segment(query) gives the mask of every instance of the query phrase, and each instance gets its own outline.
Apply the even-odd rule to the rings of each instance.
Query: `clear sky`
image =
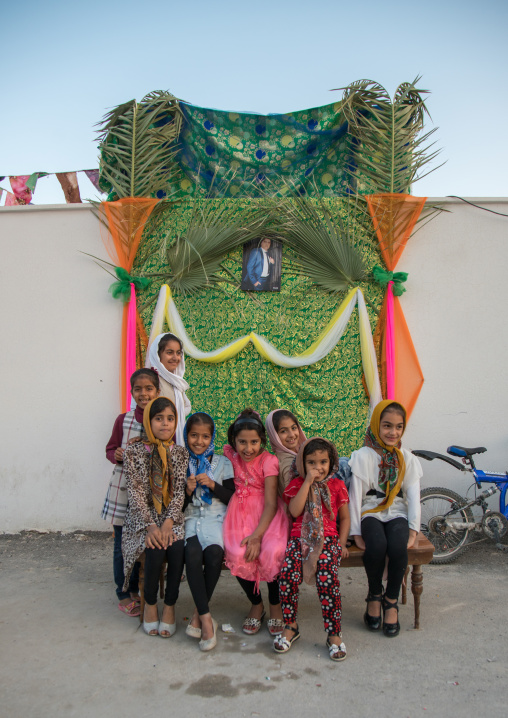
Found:
[[[27,0],[23,3],[2,3],[0,26],[2,109],[0,116],[0,175],[25,174],[97,168],[98,162],[94,126],[111,107],[154,90],[167,90],[192,104],[232,111],[286,112],[328,104],[342,95],[329,90],[365,77],[377,81],[393,93],[399,83],[423,76],[419,86],[432,91],[427,104],[432,117],[427,129],[437,126],[436,138],[445,165],[413,186],[415,196],[508,196],[508,124],[507,57],[508,2],[504,0],[428,0],[419,3],[384,0],[364,0],[358,3],[342,0],[218,0],[100,1]],[[34,198],[34,203],[63,202],[63,194],[56,178],[40,179]],[[83,199],[97,194],[84,175],[78,175]]]

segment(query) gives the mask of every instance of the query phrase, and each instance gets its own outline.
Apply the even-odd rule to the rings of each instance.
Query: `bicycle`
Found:
[[[464,472],[471,473],[474,478],[475,498],[469,501],[455,492],[439,486],[421,490],[421,531],[435,547],[433,564],[445,564],[453,561],[465,550],[471,531],[480,531],[496,542],[496,547],[504,551],[507,547],[500,542],[508,530],[508,509],[507,504],[508,472],[485,472],[476,468],[473,455],[487,452],[486,447],[467,448],[455,445],[447,448],[448,454],[462,459],[462,464],[446,455],[424,450],[413,450],[413,454],[420,458],[431,461],[437,458]],[[500,491],[499,512],[491,511],[488,507],[486,499]],[[476,522],[472,509],[474,505],[482,508],[482,518]],[[495,484],[477,495],[478,491],[484,483]]]

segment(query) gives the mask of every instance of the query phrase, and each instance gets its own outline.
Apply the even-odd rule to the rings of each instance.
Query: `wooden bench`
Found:
[[[406,573],[406,580],[402,587],[402,593],[401,602],[404,606],[407,602],[407,578],[411,567],[411,591],[414,597],[414,629],[420,629],[420,599],[423,589],[423,578],[422,565],[429,564],[433,557],[434,547],[430,541],[420,532],[417,536],[414,545],[408,552],[408,567]],[[349,557],[341,560],[341,568],[350,568],[363,567],[363,558],[364,552],[354,545],[349,548]]]
[[[423,580],[422,565],[430,563],[433,557],[434,546],[421,532],[417,535],[414,546],[408,551],[408,567],[406,573],[406,579],[402,587],[401,602],[404,606],[407,602],[407,577],[411,568],[411,588],[414,598],[414,629],[420,629],[420,599],[423,589]],[[363,568],[363,551],[354,545],[349,548],[349,556],[341,561],[341,568]],[[139,580],[141,604],[140,622],[143,622],[144,598],[144,551],[140,558],[140,569]],[[164,597],[164,564],[160,576],[160,598]],[[227,569],[223,563],[223,571]]]

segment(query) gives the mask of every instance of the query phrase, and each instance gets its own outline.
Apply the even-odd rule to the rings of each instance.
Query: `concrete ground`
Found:
[[[244,636],[240,627],[248,605],[236,580],[224,571],[213,599],[212,612],[220,623],[232,623],[236,634],[219,633],[218,647],[208,655],[200,652],[196,642],[185,635],[184,628],[193,608],[188,585],[183,583],[177,609],[178,632],[169,640],[145,636],[137,619],[127,617],[118,610],[112,583],[112,537],[108,534],[26,534],[0,536],[1,579],[0,656],[1,697],[0,715],[12,718],[78,718],[101,715],[126,718],[214,716],[344,716],[350,718],[369,716],[404,718],[418,716],[505,717],[507,713],[508,640],[505,609],[508,592],[508,553],[498,552],[491,543],[475,544],[452,565],[424,567],[421,631],[412,630],[412,595],[400,613],[401,633],[395,640],[367,632],[362,622],[366,584],[363,569],[341,570],[343,598],[343,636],[349,653],[346,661],[336,664],[329,661],[315,588],[303,587],[299,620],[302,637],[286,655],[275,654],[265,624],[255,637]]]

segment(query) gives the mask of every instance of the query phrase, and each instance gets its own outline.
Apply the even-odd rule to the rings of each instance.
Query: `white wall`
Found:
[[[122,306],[106,290],[113,279],[80,250],[109,260],[102,243],[98,222],[87,205],[19,207],[0,210],[0,280],[1,336],[2,429],[0,441],[0,530],[10,532],[26,529],[70,530],[79,529],[104,529],[108,526],[99,516],[110,471],[104,459],[104,448],[119,410],[118,401],[119,347]]]
[[[87,205],[0,208],[0,350],[3,392],[0,450],[0,531],[14,532],[25,529],[110,529],[99,517],[110,473],[103,451],[119,408],[118,388],[121,305],[106,292],[112,279],[79,250],[107,259],[100,235],[99,224]],[[501,470],[508,465],[508,425],[503,414],[508,402],[505,353],[508,348],[508,323],[505,316],[508,296],[508,219],[470,207],[457,200],[444,200],[445,212],[412,236],[397,268],[409,272],[406,291],[401,301],[426,380],[406,433],[407,448],[423,448],[444,452],[449,444],[484,445],[490,449],[481,467]],[[463,475],[439,462],[425,463],[424,485],[446,485],[462,492],[467,482]],[[508,200],[483,199],[472,200],[493,210],[508,214]]]
[[[508,218],[474,208],[458,200],[444,200],[443,206],[448,210],[412,236],[398,266],[400,270],[409,272],[406,291],[401,301],[425,378],[425,382],[406,434],[407,448],[423,448],[445,453],[448,446],[454,443],[467,447],[486,446],[489,453],[478,456],[478,468],[500,471],[508,470],[508,423],[504,412],[508,405],[507,359],[508,329],[506,310],[508,303]],[[425,486],[443,485],[464,493],[471,482],[467,476],[441,462],[423,462]],[[508,199],[472,198],[473,202],[496,212],[508,214]],[[491,502],[497,508],[498,498]]]

